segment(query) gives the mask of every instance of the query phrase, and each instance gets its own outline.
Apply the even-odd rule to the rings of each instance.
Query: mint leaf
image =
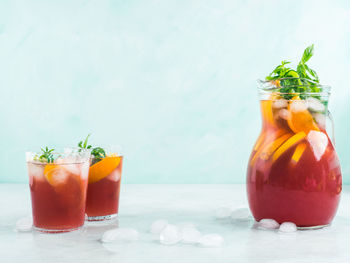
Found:
[[[304,51],[301,61],[301,63],[305,64],[313,55],[314,48],[314,44],[310,45],[312,46],[307,47]]]

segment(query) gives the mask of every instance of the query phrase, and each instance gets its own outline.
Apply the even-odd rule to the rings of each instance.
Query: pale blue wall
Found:
[[[315,43],[316,53],[310,64],[319,72],[322,82],[334,86],[330,106],[335,118],[338,151],[342,162],[345,181],[350,183],[350,102],[349,70],[350,66],[350,1],[283,1],[259,0],[195,1],[185,0],[104,1],[100,0],[60,1],[0,1],[0,7],[0,144],[0,182],[27,182],[23,151],[47,145],[60,146],[74,144],[88,133],[93,133],[92,143],[122,143],[126,149],[124,183],[215,183],[244,182],[247,159],[260,127],[260,118],[256,90],[256,79],[263,77],[282,59],[298,60],[304,48],[311,43]]]

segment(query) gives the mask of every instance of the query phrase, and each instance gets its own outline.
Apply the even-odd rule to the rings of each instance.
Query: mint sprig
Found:
[[[52,153],[53,153],[54,149],[49,149],[46,145],[46,148],[41,148],[42,153],[39,157],[37,154],[34,158],[35,161],[45,162],[49,163],[53,163],[54,161],[54,157]]]
[[[306,96],[302,93],[316,93],[322,91],[321,87],[319,85],[319,78],[316,72],[307,65],[306,63],[310,60],[314,53],[314,45],[312,44],[311,46],[307,47],[304,51],[301,59],[295,70],[285,65],[290,64],[291,63],[287,61],[283,61],[264,79],[267,81],[271,81],[277,86],[276,89],[281,93],[284,98],[289,99],[293,97],[292,93],[300,93],[300,96],[303,100]]]
[[[84,141],[80,141],[78,144],[78,147],[81,149],[92,149],[91,154],[94,158],[95,159],[94,162],[95,163],[101,160],[106,157],[106,153],[104,149],[100,147],[92,147],[92,145],[88,145],[88,140],[91,134],[88,134],[88,135]]]

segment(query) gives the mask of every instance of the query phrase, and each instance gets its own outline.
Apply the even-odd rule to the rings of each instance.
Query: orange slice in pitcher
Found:
[[[51,186],[55,187],[61,185],[63,185],[66,181],[69,175],[69,173],[62,165],[52,164],[47,164],[45,167],[44,172],[44,176]]]
[[[314,130],[319,131],[319,129],[316,123],[313,118],[313,117],[307,109],[307,107],[305,103],[305,101],[300,99],[299,96],[294,96],[291,100],[288,105],[288,110],[290,114],[290,116],[287,120],[289,126],[292,131],[296,133],[303,131],[303,132],[307,133],[311,130]]]
[[[268,100],[262,100],[261,103],[261,110],[264,121],[265,121],[271,124],[274,124],[273,110],[272,107],[273,102],[272,98]]]
[[[306,136],[305,132],[302,131],[297,133],[284,142],[275,152],[272,157],[272,160],[275,161],[284,153],[293,146],[298,143],[306,137]]]
[[[272,133],[264,137],[264,142],[261,142],[259,147],[256,151],[250,162],[250,165],[253,166],[257,160],[257,159],[261,157],[265,160],[264,155],[265,157],[265,151],[268,151],[268,149],[274,148],[276,147],[276,149],[279,145],[277,147],[275,145],[279,144],[279,142],[284,135],[286,135],[287,134],[281,135],[286,131],[280,130],[278,130],[276,134]],[[276,138],[277,136],[277,140]]]
[[[298,145],[295,150],[292,156],[291,161],[293,165],[296,165],[300,159],[305,150],[307,145],[305,144],[307,143],[302,143]]]
[[[281,146],[286,140],[292,136],[290,133],[287,133],[278,138],[266,146],[262,151],[260,157],[264,160],[268,160],[272,154],[273,153],[275,152],[277,148]]]
[[[94,183],[106,177],[110,174],[117,168],[120,163],[121,159],[121,157],[113,156],[108,156],[91,166],[89,172],[89,183]]]

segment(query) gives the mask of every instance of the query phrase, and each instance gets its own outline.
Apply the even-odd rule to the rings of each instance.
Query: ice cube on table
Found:
[[[184,226],[186,227],[181,228],[180,233],[181,231],[182,242],[187,244],[191,244],[198,243],[198,242],[201,237],[201,233],[194,227]]]
[[[150,231],[153,234],[158,234],[168,225],[168,221],[166,220],[160,219],[155,221],[154,221],[151,226]]]
[[[215,210],[215,214],[214,212],[216,218],[219,219],[229,218],[230,217],[232,212],[232,208],[228,206],[222,206]]]
[[[283,99],[277,99],[279,100],[275,100],[273,103],[273,107],[278,109],[281,108],[285,108],[289,105],[288,104],[287,100]]]
[[[257,223],[257,227],[261,229],[278,229],[280,225],[279,224],[278,222],[273,219],[262,219]]]
[[[311,98],[313,97],[306,99],[306,101],[308,108],[312,110],[312,111],[323,112],[325,111],[325,105],[319,100],[315,98]]]
[[[219,247],[223,245],[224,241],[223,237],[217,234],[205,234],[207,235],[203,235],[199,240],[199,244],[204,247]]]
[[[307,139],[309,143],[310,144],[314,154],[317,161],[319,161],[325,152],[328,145],[328,139],[327,135],[322,132],[313,130],[312,130],[308,133],[307,138]]]
[[[279,228],[279,232],[290,233],[295,232],[297,231],[297,227],[294,223],[290,222],[285,222],[281,224]]]
[[[251,214],[249,209],[246,207],[241,207],[243,208],[238,208],[232,211],[231,214],[231,219],[241,221],[245,221],[250,219],[251,218]]]
[[[130,228],[118,228],[110,230],[109,230],[104,233],[101,239],[101,240],[104,243],[115,242],[128,242],[135,241],[139,239],[139,234],[137,230]]]
[[[173,245],[181,241],[182,238],[180,230],[177,226],[170,224],[169,224],[161,231],[160,236],[160,243],[166,245]]]
[[[28,232],[32,230],[32,228],[33,222],[32,217],[26,217],[19,219],[16,223],[16,230],[19,232]]]

